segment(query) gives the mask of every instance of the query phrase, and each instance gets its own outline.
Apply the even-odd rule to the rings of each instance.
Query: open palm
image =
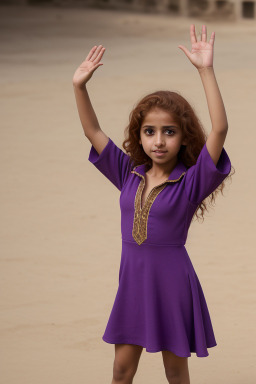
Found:
[[[105,48],[101,45],[97,46],[94,46],[90,51],[86,58],[77,69],[74,74],[73,79],[73,83],[77,84],[78,85],[82,85],[86,83],[92,76],[94,72],[99,66],[104,65],[100,61],[105,51]]]
[[[194,66],[198,69],[208,67],[213,67],[213,49],[214,45],[215,33],[212,33],[209,42],[207,42],[207,32],[205,24],[202,27],[201,40],[197,41],[195,30],[195,25],[191,25],[190,28],[191,50],[191,52],[185,47],[183,45],[179,45],[179,47],[186,55]]]

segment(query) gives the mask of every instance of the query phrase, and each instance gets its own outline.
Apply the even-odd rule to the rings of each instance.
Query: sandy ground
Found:
[[[203,89],[197,71],[178,48],[178,44],[189,45],[189,26],[192,21],[199,29],[205,20],[178,18],[162,15],[146,15],[112,11],[42,7],[14,7],[1,6],[1,72],[0,88],[1,106],[1,222],[1,324],[1,359],[1,384],[88,383],[111,383],[114,346],[101,340],[112,307],[117,288],[121,247],[119,191],[88,162],[90,144],[84,136],[76,108],[72,85],[73,73],[94,44],[103,44],[106,48],[103,66],[96,71],[88,86],[93,104],[103,130],[120,146],[130,110],[140,97],[156,89],[179,90],[195,107],[208,132],[211,126]],[[203,225],[195,221],[191,226],[186,246],[205,293],[211,316],[218,346],[208,349],[210,355],[203,359],[193,354],[189,361],[191,384],[240,383],[255,384],[255,296],[255,198],[256,186],[254,154],[256,136],[254,120],[256,83],[256,22],[250,19],[234,22],[207,22],[208,31],[216,31],[215,56],[215,70],[227,111],[230,129],[224,146],[236,170],[232,183],[227,184],[224,194],[217,197],[215,209],[207,213]],[[134,383],[166,383],[161,353],[146,353],[144,348]]]

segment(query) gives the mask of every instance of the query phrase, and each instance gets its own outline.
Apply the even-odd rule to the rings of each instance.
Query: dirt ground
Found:
[[[72,83],[73,72],[86,56],[93,45],[103,44],[106,48],[102,66],[94,74],[87,87],[102,129],[121,148],[130,109],[144,95],[159,88],[179,91],[195,108],[209,134],[211,125],[203,88],[197,71],[178,47],[179,43],[189,47],[189,25],[194,22],[198,31],[205,20],[170,16],[77,8],[0,6],[1,71],[0,86],[1,110],[1,147],[0,151],[2,175],[1,198],[1,277],[0,281],[1,335],[1,380],[3,384],[88,383],[111,383],[115,347],[101,340],[112,307],[118,285],[118,275],[121,250],[119,191],[88,162],[90,144],[84,135],[77,112]],[[207,213],[204,223],[195,222],[191,225],[186,246],[203,288],[209,309],[218,346],[208,349],[209,357],[202,359],[193,354],[189,360],[191,384],[242,383],[255,383],[255,286],[255,201],[256,183],[254,161],[256,133],[254,121],[256,84],[256,20],[224,21],[208,21],[208,32],[216,31],[214,67],[228,116],[229,130],[224,146],[236,171],[231,183],[227,183],[223,196],[219,195],[214,209]],[[166,383],[161,353],[147,353],[144,348],[134,382],[139,383]]]

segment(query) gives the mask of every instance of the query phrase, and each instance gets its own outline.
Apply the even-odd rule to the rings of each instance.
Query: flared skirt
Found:
[[[139,246],[137,243],[123,240],[119,276],[119,284],[114,302],[104,334],[102,338],[105,342],[113,344],[135,344],[146,348],[146,352],[156,352],[164,350],[168,350],[181,357],[189,357],[193,352],[199,357],[205,357],[209,355],[207,348],[213,347],[217,345],[207,304],[200,282],[184,245],[158,245],[144,243]]]

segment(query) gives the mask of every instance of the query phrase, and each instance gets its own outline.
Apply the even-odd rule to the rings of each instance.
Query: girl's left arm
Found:
[[[191,52],[185,47],[179,44],[179,48],[182,49],[191,62],[197,69],[201,78],[205,92],[211,120],[212,124],[212,129],[207,139],[206,144],[208,150],[215,165],[217,164],[224,144],[228,129],[228,124],[227,117],[224,105],[214,72],[213,65],[213,53],[215,34],[213,31],[208,44],[207,39],[207,33],[205,24],[202,28],[201,38],[198,42],[195,32],[195,26],[191,24],[190,31],[190,35],[192,48]]]

